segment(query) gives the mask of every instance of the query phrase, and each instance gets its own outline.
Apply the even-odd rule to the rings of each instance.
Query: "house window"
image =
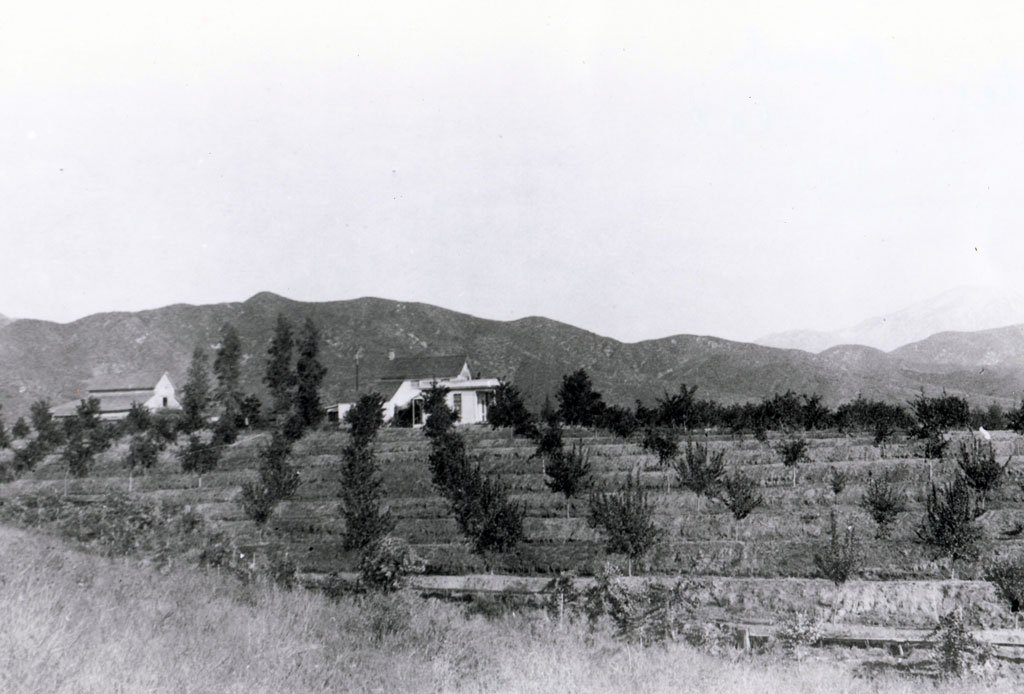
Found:
[[[453,395],[453,408],[455,415],[455,421],[461,421],[462,417],[462,393],[457,393]]]
[[[167,408],[168,406],[168,399],[167,397],[163,397],[162,400],[162,406],[163,408]]]

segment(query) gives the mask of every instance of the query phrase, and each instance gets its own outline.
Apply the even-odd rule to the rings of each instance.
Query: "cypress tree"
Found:
[[[267,362],[265,375],[263,380],[269,388],[272,400],[271,410],[274,415],[284,415],[290,410],[293,400],[293,391],[296,381],[296,376],[292,366],[292,355],[294,342],[291,324],[282,314],[278,314],[275,330],[267,354]]]
[[[303,427],[311,427],[321,422],[325,415],[319,396],[319,390],[327,370],[318,360],[320,333],[312,319],[307,318],[303,326],[298,344],[298,357],[296,365],[296,375],[295,410]]]

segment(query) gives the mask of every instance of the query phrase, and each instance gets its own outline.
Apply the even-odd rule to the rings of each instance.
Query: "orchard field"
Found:
[[[615,489],[636,470],[656,509],[655,520],[665,533],[635,572],[665,582],[685,581],[708,617],[756,624],[795,609],[823,609],[833,622],[848,625],[927,628],[957,605],[967,609],[976,628],[1012,628],[1013,616],[984,577],[984,561],[1018,553],[1024,540],[1024,493],[1020,485],[1024,464],[1024,439],[1008,432],[995,432],[992,443],[1001,462],[1013,455],[1004,480],[979,520],[986,530],[981,561],[957,564],[957,581],[950,581],[947,561],[935,560],[914,532],[923,518],[930,479],[939,484],[954,477],[956,440],[943,460],[925,460],[918,440],[899,440],[875,447],[870,437],[807,432],[807,458],[794,468],[782,465],[774,432],[766,443],[748,435],[699,435],[694,439],[724,453],[727,470],[741,470],[758,482],[764,503],[739,522],[719,500],[700,497],[680,487],[672,469],[663,469],[638,441],[571,427],[563,432],[566,446],[576,443],[589,451],[595,486]],[[374,447],[387,491],[386,501],[397,521],[394,534],[406,539],[427,563],[426,575],[418,578],[422,586],[537,590],[559,571],[590,577],[611,561],[625,567],[625,557],[606,554],[602,533],[587,524],[587,495],[572,499],[567,513],[565,498],[548,490],[534,442],[497,429],[462,427],[471,459],[489,475],[498,476],[525,510],[525,541],[507,554],[476,555],[462,537],[444,499],[435,492],[427,465],[428,443],[421,430],[383,429]],[[201,514],[209,524],[235,537],[239,545],[284,551],[307,579],[356,570],[359,556],[341,549],[344,524],[339,508],[341,452],[349,436],[339,429],[312,431],[294,445],[292,461],[302,478],[295,496],[279,505],[263,533],[246,517],[238,501],[241,484],[255,475],[257,449],[270,435],[248,433],[225,450],[216,470],[199,478],[181,472],[174,446],[163,452],[155,469],[131,479],[133,497],[174,500]],[[0,486],[0,498],[7,503],[25,494],[52,493],[89,501],[113,491],[128,492],[130,479],[122,464],[128,444],[124,439],[98,457],[87,478],[69,479],[55,454],[18,479]],[[813,557],[827,547],[832,511],[842,527],[853,525],[863,558],[852,580],[838,588],[820,576]],[[876,526],[860,503],[869,478],[888,473],[907,501],[888,538],[875,538]],[[835,494],[831,480],[837,471],[847,478],[843,490]]]

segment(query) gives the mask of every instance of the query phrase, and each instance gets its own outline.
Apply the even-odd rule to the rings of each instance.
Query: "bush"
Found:
[[[859,566],[861,558],[861,554],[857,546],[854,527],[849,525],[844,534],[839,531],[836,515],[834,509],[830,514],[830,543],[824,552],[815,554],[814,561],[817,568],[823,577],[829,579],[838,587],[847,581],[855,572]]]
[[[887,471],[882,475],[875,476],[869,471],[870,478],[866,486],[865,492],[861,500],[861,505],[869,514],[877,525],[876,538],[885,538],[890,534],[892,525],[900,513],[906,510],[906,495],[896,482],[893,471]]]
[[[937,652],[937,662],[942,673],[948,676],[962,677],[968,670],[974,670],[984,666],[992,657],[993,653],[990,645],[975,638],[966,627],[962,608],[957,608],[940,618],[938,625],[931,635],[934,640],[934,648]]]
[[[786,654],[795,657],[801,657],[805,654],[806,649],[819,643],[823,635],[822,629],[824,620],[817,614],[807,611],[797,611],[790,615],[775,632],[775,639]]]
[[[390,536],[384,536],[374,543],[362,557],[360,563],[360,584],[369,590],[381,592],[394,592],[405,586],[410,576],[424,571],[425,563],[404,540]]]

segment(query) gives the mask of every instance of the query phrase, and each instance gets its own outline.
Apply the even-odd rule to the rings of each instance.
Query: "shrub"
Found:
[[[861,500],[861,505],[869,514],[877,525],[876,538],[885,538],[890,534],[892,525],[900,514],[906,509],[906,497],[904,492],[896,483],[893,471],[887,471],[881,475],[874,475],[869,471],[870,478]]]
[[[839,531],[836,515],[833,509],[830,514],[830,538],[829,545],[823,553],[816,553],[814,557],[815,565],[823,577],[829,579],[838,587],[847,581],[855,572],[859,566],[861,557],[856,541],[854,527],[849,525],[844,534]]]
[[[655,508],[640,484],[639,480],[630,475],[626,481],[626,485],[617,492],[595,492],[590,495],[588,523],[593,527],[602,529],[606,535],[606,552],[611,553],[621,553],[627,555],[629,562],[628,567],[631,576],[633,563],[643,557],[660,539],[662,532],[653,519]]]
[[[811,647],[819,643],[823,635],[822,631],[823,621],[819,615],[808,611],[798,611],[791,614],[780,626],[775,633],[776,640],[786,654],[799,658],[803,656],[807,648]]]
[[[424,572],[425,563],[404,540],[386,535],[374,542],[362,557],[360,563],[360,583],[369,590],[383,592],[393,592],[405,586],[410,575]]]
[[[993,656],[991,646],[975,638],[966,627],[962,608],[958,607],[940,618],[937,627],[929,637],[935,639],[933,648],[937,651],[937,662],[941,671],[948,676],[962,677],[969,669],[975,669],[985,665]]]
[[[744,519],[759,506],[763,503],[763,497],[758,490],[759,484],[740,470],[725,478],[721,496],[722,500],[732,513],[737,521]]]

